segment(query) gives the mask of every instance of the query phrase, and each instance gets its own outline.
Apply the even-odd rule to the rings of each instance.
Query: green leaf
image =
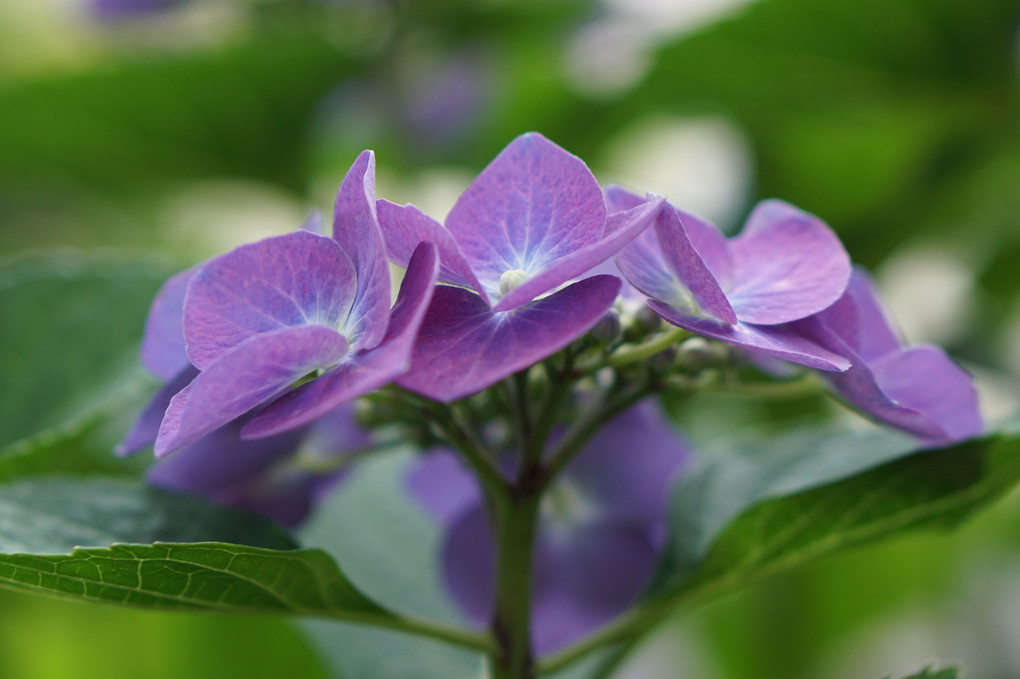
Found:
[[[0,447],[79,418],[102,411],[116,412],[134,408],[131,404],[141,401],[137,385],[143,377],[136,355],[149,303],[168,273],[168,267],[138,256],[65,252],[22,257],[0,263],[0,318],[5,319],[0,339],[0,436]]]
[[[234,614],[277,613],[357,619],[361,616],[386,616],[381,608],[359,593],[343,575],[329,556],[318,550],[279,551],[232,544],[210,543],[159,543],[148,545],[115,545],[105,548],[80,548],[68,555],[0,554],[0,586],[96,602],[123,604],[153,609],[202,611]]]
[[[297,546],[285,531],[269,521],[238,511],[214,505],[202,499],[173,493],[131,482],[99,478],[38,478],[14,481],[0,486],[0,552],[21,552],[39,554],[67,554],[77,546],[105,547],[118,542],[136,543],[225,541],[276,549],[291,549]]]
[[[767,450],[759,459],[746,454],[738,461],[719,461],[701,468],[676,488],[672,509],[674,535],[660,582],[674,599],[729,591],[772,574],[853,546],[881,539],[921,527],[943,528],[952,526],[1012,489],[1020,480],[1020,435],[1015,431],[1006,431],[947,448],[913,452],[898,450],[894,441],[868,437],[858,441],[856,449],[847,443],[788,451],[784,456]],[[739,481],[726,483],[726,466],[747,465]],[[836,456],[864,468],[853,474],[841,474]],[[726,517],[736,517],[723,526]],[[891,460],[874,467],[882,459]]]
[[[936,669],[932,667],[927,667],[919,672],[903,678],[904,679],[957,679],[958,675],[958,670],[952,667],[948,668]],[[890,676],[885,679],[891,679]]]

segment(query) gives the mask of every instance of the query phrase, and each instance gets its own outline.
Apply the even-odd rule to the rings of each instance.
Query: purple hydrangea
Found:
[[[550,489],[541,510],[533,561],[533,643],[538,654],[552,652],[582,637],[626,610],[648,586],[664,539],[668,488],[689,457],[688,448],[651,403],[644,403],[611,420],[577,456]],[[441,570],[446,587],[469,620],[481,627],[490,621],[494,601],[495,555],[493,536],[477,481],[454,454],[444,451],[427,454],[412,468],[407,482],[412,493],[445,528]]]
[[[154,445],[157,457],[191,444],[257,407],[262,409],[243,427],[242,436],[253,438],[268,436],[308,424],[351,399],[386,384],[406,369],[417,331],[432,294],[438,269],[436,249],[428,243],[416,244],[395,304],[391,310],[389,271],[375,209],[373,153],[362,152],[343,181],[335,203],[332,238],[305,229],[240,247],[169,280],[149,311],[142,360],[153,373],[169,381],[164,390],[179,388],[164,413]],[[127,453],[145,441],[158,412],[155,400],[119,449]]]
[[[239,433],[247,418],[240,418],[159,461],[148,470],[147,479],[151,484],[172,490],[202,496],[221,504],[246,510],[272,519],[286,526],[295,526],[305,518],[325,492],[336,486],[347,473],[346,462],[372,444],[371,437],[355,422],[353,405],[347,403],[309,425],[257,440],[242,441]]]
[[[618,214],[609,214],[600,187],[584,163],[535,132],[518,137],[501,152],[462,195],[448,215],[445,227],[410,205],[400,206],[382,200],[378,202],[379,217],[391,259],[405,265],[419,241],[434,242],[441,256],[440,281],[448,284],[437,289],[415,345],[411,369],[397,380],[400,385],[439,401],[451,401],[475,392],[558,351],[591,328],[614,302],[621,284],[612,276],[592,276],[557,291],[561,285],[582,276],[614,254],[653,220],[663,204],[661,198],[642,203]]]
[[[791,324],[792,330],[849,359],[851,368],[843,373],[825,373],[825,378],[842,399],[873,418],[912,434],[931,446],[943,445],[980,435],[984,428],[972,379],[937,346],[923,344],[906,346],[899,340],[883,310],[871,279],[864,270],[856,268],[846,291],[836,303],[810,318]]]
[[[821,220],[779,200],[767,200],[757,205],[739,236],[728,240],[714,225],[667,204],[658,215],[654,228],[645,231],[616,256],[616,264],[632,285],[649,297],[648,305],[670,324],[759,353],[827,371],[845,371],[850,365],[844,357],[792,331],[786,324],[819,312],[834,303],[846,288],[851,269],[849,257],[835,234]],[[620,188],[609,188],[606,198],[612,210],[633,209],[642,199]]]

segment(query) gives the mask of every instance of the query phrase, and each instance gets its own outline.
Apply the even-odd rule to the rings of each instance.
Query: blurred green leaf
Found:
[[[912,674],[902,679],[957,679],[959,671],[955,668],[947,668],[937,669],[928,667],[915,674]],[[890,676],[885,679],[891,679]]]
[[[3,321],[0,348],[0,447],[89,414],[122,410],[140,396],[135,389],[143,374],[137,360],[137,350],[149,304],[168,271],[168,267],[145,257],[122,254],[90,254],[69,252],[20,257],[0,263],[0,317]]]
[[[677,487],[671,508],[673,535],[661,580],[675,597],[712,592],[718,594],[837,551],[916,528],[952,526],[1013,488],[1020,479],[1020,435],[1014,432],[996,434],[943,449],[914,452],[899,450],[893,442],[859,440],[855,448],[845,441],[838,445],[801,448],[779,455],[764,450],[759,460],[747,453],[741,460],[717,461],[686,477]],[[728,473],[726,469],[746,465],[744,472]],[[847,459],[858,465],[855,474],[848,466]]]
[[[99,478],[48,477],[15,481],[0,485],[0,552],[21,552],[37,554],[66,554],[78,546],[104,547],[117,542],[133,543],[226,541],[275,549],[294,549],[296,544],[286,531],[271,522],[240,511],[216,506],[204,499],[172,493],[133,482]]]

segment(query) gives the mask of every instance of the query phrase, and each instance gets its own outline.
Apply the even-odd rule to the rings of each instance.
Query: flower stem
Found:
[[[682,328],[674,328],[662,333],[642,344],[634,346],[625,346],[616,351],[607,359],[606,364],[611,367],[619,367],[646,359],[673,346],[690,335],[690,332]]]

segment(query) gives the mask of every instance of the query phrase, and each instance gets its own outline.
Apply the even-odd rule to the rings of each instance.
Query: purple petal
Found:
[[[889,322],[879,300],[870,276],[861,268],[855,267],[845,294],[831,306],[818,314],[817,318],[837,334],[866,361],[871,361],[900,348],[900,343]]]
[[[844,371],[850,367],[850,359],[825,347],[788,326],[761,326],[740,322],[734,325],[723,325],[712,320],[685,314],[669,306],[650,299],[648,305],[667,322],[703,336],[720,340],[748,350],[825,371]]]
[[[198,370],[190,365],[159,389],[123,439],[115,448],[115,454],[124,457],[135,453],[155,443],[165,413],[169,406],[173,396],[188,386],[198,374]]]
[[[943,445],[980,435],[985,429],[978,407],[977,397],[971,376],[951,360],[941,348],[930,345],[917,345],[887,354],[869,365],[879,388],[894,402],[903,407],[923,413],[938,424],[939,431],[934,435],[924,431],[916,432],[931,445]],[[887,411],[884,418],[880,413],[871,413],[894,424],[898,424],[889,418]]]
[[[542,272],[555,261],[599,240],[605,228],[606,209],[600,188],[591,173],[582,161],[536,133],[528,133],[512,141],[476,179],[460,198],[449,214],[446,223],[479,280],[493,299],[498,296],[501,276],[507,271],[520,270],[532,277]]]
[[[347,343],[343,336],[332,329],[317,325],[308,325],[255,335],[219,357],[205,368],[193,382],[172,399],[155,444],[157,458],[195,441],[284,391],[296,380],[313,370],[333,365],[342,359],[347,351]]]
[[[272,435],[310,422],[346,402],[382,386],[407,369],[418,330],[432,297],[439,268],[438,254],[431,243],[422,243],[412,256],[391,315],[386,336],[375,349],[354,354],[332,370],[272,403],[256,415],[241,432],[245,438],[257,438]]]
[[[196,267],[175,274],[164,283],[154,300],[147,318],[141,350],[141,361],[149,372],[165,381],[171,380],[180,372],[191,365],[186,350],[183,328],[184,300],[188,285],[195,273]]]
[[[636,193],[616,185],[609,185],[604,192],[604,196],[609,214],[626,211],[634,208],[647,201]]]
[[[204,370],[219,356],[255,335],[290,327],[318,324],[339,329],[346,319],[356,292],[356,277],[353,265],[337,243],[330,238],[305,231],[296,232],[246,245],[212,260],[198,271],[189,285],[184,313],[184,329],[189,357],[197,368]]]
[[[353,263],[357,278],[357,292],[344,333],[351,341],[352,351],[374,348],[382,339],[386,331],[390,301],[390,280],[388,263],[376,211],[375,186],[375,160],[373,152],[365,150],[361,153],[344,178],[335,200],[333,224],[333,237]]]
[[[718,281],[700,254],[694,247],[677,210],[673,209],[663,209],[656,223],[656,233],[665,258],[669,266],[689,292],[700,313],[705,313],[725,323],[732,324],[737,323],[737,317]],[[693,218],[691,223],[698,223]]]
[[[304,222],[300,225],[299,229],[308,231],[318,235],[325,235],[325,226],[321,212],[317,210],[314,210],[309,213]]]
[[[597,276],[582,280],[554,294],[508,312],[492,312],[480,296],[461,288],[441,286],[437,289],[422,326],[412,359],[411,370],[397,380],[401,386],[439,401],[449,402],[476,392],[560,350],[592,327],[612,304],[620,287],[619,280],[611,276]]]
[[[602,239],[561,258],[551,267],[512,290],[493,307],[493,311],[506,311],[522,305],[570,280],[589,272],[596,266],[606,261],[653,223],[664,204],[664,199],[658,198],[641,204],[627,211],[613,214],[607,219],[605,233]]]
[[[377,209],[388,252],[393,261],[402,266],[406,267],[415,248],[422,241],[433,243],[438,249],[441,266],[439,277],[440,281],[473,289],[484,297],[485,293],[452,235],[438,222],[424,214],[412,205],[399,206],[380,198],[377,202]]]
[[[713,276],[724,290],[728,290],[732,286],[734,265],[732,252],[725,236],[719,229],[709,222],[689,213],[677,210],[682,225],[692,244]]]
[[[409,492],[439,523],[446,525],[473,506],[481,506],[482,498],[476,479],[455,454],[448,451],[436,451],[423,456],[415,462],[406,478],[406,485]]]
[[[479,503],[460,515],[452,524],[446,533],[442,550],[443,577],[445,586],[468,619],[478,626],[485,624],[491,616],[495,594],[495,565],[493,536],[483,507]]]
[[[835,233],[820,220],[787,204],[774,200],[765,202],[755,209],[744,232],[729,243],[734,259],[734,281],[728,295],[738,317],[744,322],[762,325],[773,325],[794,321],[816,313],[831,305],[843,294],[849,280],[851,269],[849,257]]]
[[[564,482],[577,485],[584,497],[589,498],[600,514],[610,515],[617,519],[623,519],[658,522],[665,516],[668,491],[673,480],[690,458],[690,449],[653,403],[644,402],[607,423],[571,463],[565,473]]]
[[[641,524],[596,522],[582,526],[576,526],[561,540],[547,534],[540,534],[539,540],[545,543],[539,551],[547,551],[550,572],[542,588],[536,587],[533,614],[533,642],[538,655],[547,654],[579,640],[625,611],[642,593],[650,581],[657,559],[657,551],[649,539],[648,531]]]

